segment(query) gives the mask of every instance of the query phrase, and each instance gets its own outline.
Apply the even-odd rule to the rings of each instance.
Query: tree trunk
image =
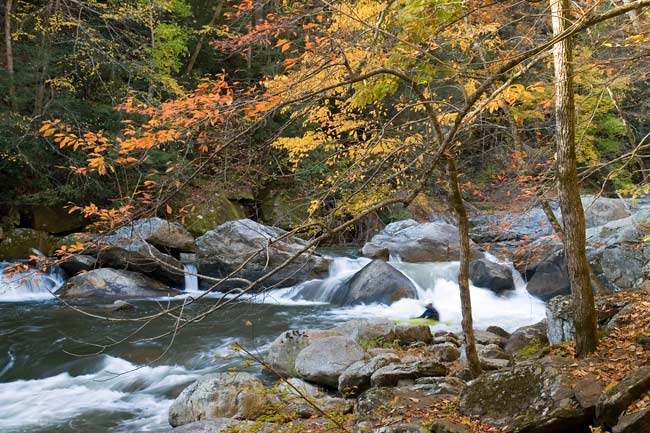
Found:
[[[205,41],[206,37],[206,33],[202,33],[194,49],[187,66],[185,71],[185,75],[190,75],[192,71],[196,61]],[[221,14],[225,0],[219,0],[216,6],[213,14],[207,26],[209,28],[213,27],[216,21]]]
[[[4,33],[5,41],[6,61],[6,65],[8,76],[8,87],[10,107],[14,110],[16,109],[16,95],[15,82],[14,63],[13,54],[11,22],[11,17],[13,6],[13,0],[6,0],[4,15]]]
[[[571,37],[554,45],[556,139],[557,143],[557,178],[560,206],[563,217],[564,248],[573,300],[574,312],[574,323],[576,334],[576,356],[583,357],[595,350],[597,343],[595,306],[586,251],[585,226],[584,213],[580,197],[576,164],[575,139],[575,114],[573,72],[573,43]],[[559,34],[568,27],[570,18],[569,0],[550,0],[553,30],[553,34]]]
[[[469,280],[470,249],[469,224],[459,185],[456,165],[454,159],[450,156],[447,161],[448,167],[448,178],[449,200],[459,220],[460,251],[460,265],[458,281],[460,291],[462,314],[462,326],[464,337],[465,350],[470,371],[472,377],[476,377],[480,375],[482,371],[476,348],[473,325]]]

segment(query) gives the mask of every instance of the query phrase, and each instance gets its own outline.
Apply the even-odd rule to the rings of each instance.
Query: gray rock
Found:
[[[607,324],[606,328],[609,332],[617,328],[621,328],[632,323],[634,319],[631,316],[635,309],[634,303],[630,303],[624,307],[612,317]]]
[[[284,333],[277,337],[271,345],[265,359],[266,363],[270,365],[274,372],[283,376],[296,376],[295,362],[300,352],[313,342],[325,338],[340,335],[342,335],[334,330],[292,330]]]
[[[321,412],[316,409],[314,405],[327,413],[340,415],[352,412],[354,401],[328,395],[326,391],[316,386],[297,378],[291,378],[284,382],[280,382],[274,390],[274,395],[280,400],[276,410],[281,413],[295,414],[303,418],[308,418],[314,416],[320,416]]]
[[[562,372],[561,364],[525,363],[485,374],[467,384],[461,393],[460,402],[460,409],[463,414],[480,417],[482,421],[499,426],[507,426],[509,431],[557,433],[580,431],[588,426],[589,419],[576,399],[571,386],[574,380],[573,376]]]
[[[65,271],[67,275],[72,276],[77,275],[79,272],[93,270],[97,265],[97,259],[91,255],[79,254],[75,254],[66,258],[61,262],[59,266]]]
[[[503,369],[511,365],[512,361],[508,359],[479,357],[480,365],[484,371],[491,371]]]
[[[164,284],[139,273],[128,271],[106,268],[100,268],[70,278],[57,294],[65,299],[108,298],[143,298],[176,295],[180,293]]]
[[[346,397],[355,397],[371,387],[371,376],[378,369],[391,364],[400,363],[400,358],[394,354],[383,354],[374,357],[367,361],[358,361],[348,367],[339,377],[338,388],[339,392]]]
[[[136,306],[135,305],[125,301],[121,300],[116,300],[109,306],[108,307],[109,311],[112,313],[122,312],[135,310]]]
[[[152,245],[140,238],[129,236],[125,230],[118,230],[115,234],[102,237],[96,241],[96,248],[90,249],[89,253],[97,257],[98,266],[129,270],[145,274],[175,287],[182,287],[184,283],[183,265],[180,261],[169,255],[162,252]]]
[[[453,343],[449,342],[437,344],[431,346],[427,349],[431,354],[434,359],[440,362],[452,362],[460,358],[460,351],[457,345]]]
[[[414,388],[419,390],[429,395],[458,395],[466,384],[464,381],[456,377],[425,377],[416,379]]]
[[[566,341],[571,341],[575,339],[575,329],[573,325],[573,311],[570,296],[561,296],[553,299],[547,303],[546,309],[547,335],[549,343],[553,345]]]
[[[495,359],[501,359],[510,360],[511,356],[507,353],[499,346],[495,344],[489,344],[487,345],[477,345],[477,350],[479,357]]]
[[[397,323],[394,329],[396,338],[400,343],[402,345],[407,345],[418,342],[429,344],[433,341],[433,336],[428,325],[423,324]]]
[[[238,420],[231,418],[216,418],[208,420],[192,422],[169,430],[165,433],[231,433],[235,432],[242,433],[271,433],[277,430],[277,426],[271,423],[263,423],[244,420]]]
[[[486,328],[486,332],[490,332],[491,333],[502,337],[506,339],[510,338],[511,334],[507,331],[499,326],[494,326],[494,325]]]
[[[370,347],[382,343],[391,343],[396,340],[395,329],[395,324],[392,320],[378,318],[376,319],[357,319],[346,322],[336,326],[331,331],[350,337],[359,343]]]
[[[515,289],[514,281],[509,267],[495,263],[487,259],[474,260],[470,264],[470,272],[469,276],[471,281],[475,286],[489,289],[497,294],[506,291],[511,291]]]
[[[596,408],[596,419],[599,423],[611,428],[617,424],[621,413],[632,403],[637,399],[650,390],[650,366],[644,366],[626,375],[619,383],[605,391],[600,398]]]
[[[195,243],[199,272],[217,278],[224,278],[246,263],[242,270],[234,276],[250,280],[254,280],[275,268],[304,249],[306,241],[293,237],[275,240],[287,233],[283,229],[263,225],[248,219],[244,219],[225,223],[197,238]],[[314,278],[324,278],[327,274],[329,261],[313,251],[307,251],[282,270],[264,282],[267,286],[278,285],[286,287]],[[233,285],[242,285],[233,281]]]
[[[494,344],[502,348],[505,347],[506,339],[500,336],[486,331],[474,330],[474,334],[476,343],[483,345]]]
[[[644,281],[643,267],[647,261],[648,255],[638,244],[629,245],[621,244],[616,247],[606,248],[602,253],[600,260],[600,267],[604,278],[611,284],[619,289],[628,289],[637,287]]]
[[[565,262],[563,253],[556,253],[549,257],[535,268],[535,273],[528,281],[526,288],[531,295],[543,300],[548,300],[560,295],[565,295],[570,293],[570,284],[567,267]]]
[[[519,328],[515,330],[507,341],[505,347],[506,352],[512,355],[517,354],[523,349],[536,350],[549,345],[548,342],[546,321],[544,320],[536,324]]]
[[[203,376],[183,390],[172,404],[169,410],[169,423],[174,427],[196,421],[225,417],[229,418],[255,420],[267,409],[270,403],[267,394],[263,392],[264,386],[260,379],[248,373],[217,373]]]
[[[417,379],[423,377],[428,377],[445,376],[448,371],[447,367],[437,362],[427,359],[423,359],[418,361],[406,364],[391,364],[378,369],[371,375],[371,386],[376,387],[397,386],[400,382],[407,381],[413,382]]]
[[[429,433],[430,430],[420,425],[412,423],[399,423],[391,425],[382,426],[373,430],[373,433]]]
[[[621,417],[617,425],[612,428],[612,433],[650,433],[650,408],[646,408],[641,410]]]
[[[470,433],[469,428],[461,424],[455,423],[446,419],[433,419],[429,428],[429,433]]]
[[[375,256],[380,249],[388,249],[391,255],[396,256],[407,262],[436,262],[458,260],[460,249],[458,227],[442,222],[433,222],[420,224],[413,220],[404,220],[389,224],[369,242],[365,244],[362,250],[363,255],[369,257]],[[472,257],[477,259],[483,257],[480,248],[472,242]]]
[[[409,298],[413,299],[417,298],[417,290],[413,284],[406,276],[389,264],[381,260],[374,260],[359,271],[347,282],[340,287],[330,301],[332,304],[342,306],[361,304],[369,304],[376,303],[389,305],[403,298]]]
[[[314,341],[308,346],[300,352],[295,362],[295,368],[297,373],[305,380],[334,388],[338,387],[339,376],[351,365],[356,362],[364,359],[365,354],[363,350],[355,341],[348,337],[340,336],[328,337]]]
[[[130,224],[117,230],[114,236],[121,238],[139,239],[157,247],[163,249],[171,249],[186,252],[190,252],[194,251],[194,238],[185,227],[178,223],[169,221],[156,217],[137,220]]]

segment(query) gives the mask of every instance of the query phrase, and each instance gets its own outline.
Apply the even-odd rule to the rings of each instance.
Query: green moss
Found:
[[[45,232],[31,229],[21,228],[8,233],[6,237],[0,244],[0,259],[8,259],[10,260],[27,258],[33,254],[32,249],[36,249],[47,255],[51,255],[54,249],[56,242],[56,238],[50,236]]]
[[[518,350],[517,353],[519,356],[526,357],[526,358],[531,356],[537,353],[541,350],[542,350],[542,347],[537,339],[530,339],[527,346],[524,347]]]
[[[202,203],[193,207],[185,217],[184,222],[185,227],[189,230],[192,235],[199,236],[210,230],[212,230],[218,226],[228,221],[236,220],[245,218],[246,214],[244,208],[240,205],[233,202],[222,196],[215,196]]]

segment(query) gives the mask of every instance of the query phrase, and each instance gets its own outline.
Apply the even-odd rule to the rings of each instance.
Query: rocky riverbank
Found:
[[[642,433],[649,424],[650,367],[644,366],[650,359],[650,339],[645,335],[650,325],[650,295],[644,291],[613,295],[599,300],[604,335],[597,353],[589,359],[575,361],[570,343],[549,346],[548,338],[556,331],[547,327],[546,321],[509,333],[497,327],[476,331],[479,356],[485,373],[471,381],[464,361],[460,336],[450,332],[432,332],[427,324],[414,325],[386,320],[355,320],[327,330],[294,330],[285,332],[276,339],[263,359],[257,359],[267,370],[267,383],[248,373],[230,372],[202,377],[183,391],[169,411],[170,433],[268,432],[304,432],[343,431],[382,433],[408,433],[513,432],[544,433],[589,432],[591,427],[619,433]],[[270,376],[276,384],[268,384]]]

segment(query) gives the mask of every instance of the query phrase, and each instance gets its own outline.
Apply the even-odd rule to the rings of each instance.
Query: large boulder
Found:
[[[177,427],[167,431],[165,433],[252,433],[272,433],[277,431],[276,424],[257,421],[243,420],[239,420],[231,418],[215,418],[208,420],[194,422]]]
[[[489,289],[498,294],[505,291],[510,291],[515,289],[514,281],[511,270],[506,266],[494,262],[484,258],[484,259],[475,260],[470,263],[470,270],[469,276],[471,281],[475,286]]]
[[[456,226],[441,221],[421,224],[413,220],[405,220],[392,223],[366,243],[362,250],[363,255],[370,257],[376,256],[377,250],[388,249],[391,255],[397,256],[407,262],[441,262],[457,260],[460,254],[459,232]],[[482,258],[482,254],[478,246],[472,242],[471,246],[472,250],[471,254],[474,259]]]
[[[533,433],[549,433],[580,432],[586,430],[589,420],[575,396],[572,385],[575,380],[572,375],[563,372],[561,364],[549,363],[543,364],[526,363],[487,373],[472,381],[462,390],[460,401],[460,409],[463,414],[478,417],[483,421],[498,426],[505,427],[505,431]]]
[[[172,404],[169,410],[169,422],[173,427],[198,421],[224,417],[229,418],[254,420],[264,413],[270,404],[267,393],[263,392],[264,388],[262,381],[249,373],[235,372],[205,375],[184,389]]]
[[[65,271],[67,275],[72,276],[79,274],[77,273],[88,271],[94,269],[97,265],[97,261],[96,257],[90,255],[80,254],[75,254],[66,258],[61,262],[60,267]]]
[[[108,268],[102,268],[89,271],[71,278],[66,283],[56,294],[65,299],[110,298],[143,298],[167,296],[181,293],[160,282],[139,273]]]
[[[348,281],[338,289],[330,302],[335,305],[343,306],[361,304],[367,304],[376,303],[388,305],[403,298],[417,298],[417,290],[413,284],[406,276],[389,264],[382,260],[374,260],[358,272]]]
[[[396,340],[395,327],[395,323],[391,320],[380,318],[374,319],[357,319],[345,322],[336,326],[330,330],[342,335],[346,335],[362,345],[368,347],[378,346],[384,343],[391,343]]]
[[[546,301],[560,295],[565,295],[570,293],[570,284],[567,267],[565,262],[563,253],[561,252],[552,255],[537,266],[534,275],[529,279],[526,287],[528,292],[532,295],[538,298]]]
[[[295,362],[300,352],[313,342],[325,338],[335,336],[339,336],[342,334],[334,330],[289,330],[277,337],[272,343],[266,356],[265,362],[274,370],[274,373],[284,376],[296,376]]]
[[[116,231],[115,236],[129,238],[140,239],[149,243],[162,250],[176,250],[184,252],[194,252],[194,238],[185,227],[178,223],[169,221],[156,217],[137,220],[128,225],[121,228]]]
[[[608,223],[614,221],[629,217],[630,213],[625,202],[621,199],[592,196],[582,196],[581,199],[584,211],[586,228],[589,228],[603,225]]]
[[[295,237],[280,238],[286,234],[284,230],[263,225],[248,219],[227,222],[208,232],[196,239],[196,250],[199,272],[212,277],[224,278],[237,270],[235,277],[253,281],[282,264],[304,249],[307,243],[303,240]],[[327,275],[329,261],[319,255],[312,249],[299,256],[285,268],[265,281],[266,286],[280,285],[285,287],[297,284],[309,279],[322,278]]]
[[[527,356],[541,349],[549,344],[547,333],[546,321],[545,320],[536,324],[528,326],[520,327],[513,332],[508,339],[504,348],[506,353],[513,355],[520,355]]]
[[[346,336],[335,336],[316,340],[300,352],[295,362],[295,366],[296,372],[304,379],[319,384],[334,388],[338,387],[339,377],[350,365],[365,358],[365,351],[353,340]]]

